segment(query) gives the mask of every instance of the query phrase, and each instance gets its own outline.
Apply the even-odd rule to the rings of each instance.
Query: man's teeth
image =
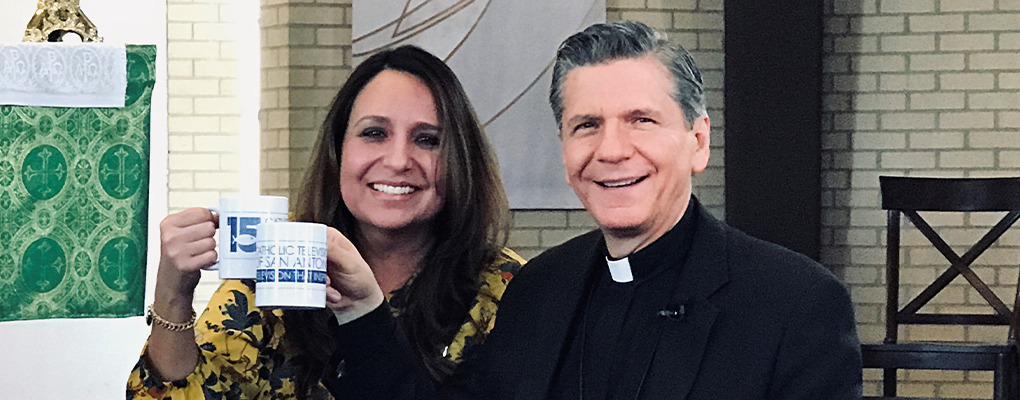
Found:
[[[405,194],[409,194],[415,190],[412,186],[393,186],[382,184],[373,184],[372,186],[374,190],[388,194],[398,195]]]
[[[619,181],[610,181],[602,182],[601,184],[606,187],[611,188],[621,187],[630,185],[635,183],[642,178],[636,178],[631,180]]]

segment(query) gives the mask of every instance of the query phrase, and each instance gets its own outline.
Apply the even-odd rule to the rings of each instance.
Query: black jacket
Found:
[[[682,313],[668,318],[649,313],[642,340],[632,341],[618,393],[621,399],[751,400],[836,400],[861,398],[862,373],[860,352],[852,304],[846,288],[829,272],[810,259],[776,245],[754,239],[716,220],[696,202],[688,212],[697,212],[698,222],[688,258],[673,296],[675,305],[683,305]],[[600,232],[593,231],[549,250],[530,261],[510,283],[500,305],[495,328],[484,344],[475,346],[449,382],[438,387],[415,365],[384,307],[341,328],[342,378],[329,371],[322,381],[339,399],[434,399],[542,399],[546,397],[587,290],[592,267],[604,241]]]

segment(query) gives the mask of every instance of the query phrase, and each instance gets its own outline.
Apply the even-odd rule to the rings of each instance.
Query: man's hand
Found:
[[[384,301],[384,296],[371,269],[352,243],[337,230],[331,227],[327,227],[327,278],[326,299],[327,307],[333,311],[340,326],[367,314],[378,307]]]

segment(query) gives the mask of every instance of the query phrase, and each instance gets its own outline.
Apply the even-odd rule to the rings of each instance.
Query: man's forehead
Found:
[[[642,112],[668,112],[663,108],[672,109],[669,103],[674,103],[672,79],[668,71],[657,59],[650,57],[614,60],[606,63],[578,67],[570,71],[565,77],[563,87],[564,117],[568,119],[578,115],[631,114]]]

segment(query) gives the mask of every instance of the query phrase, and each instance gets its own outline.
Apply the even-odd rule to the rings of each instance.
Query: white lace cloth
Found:
[[[12,105],[66,107],[124,107],[126,82],[126,53],[124,45],[47,43],[23,43],[12,45],[0,45],[0,104]]]

